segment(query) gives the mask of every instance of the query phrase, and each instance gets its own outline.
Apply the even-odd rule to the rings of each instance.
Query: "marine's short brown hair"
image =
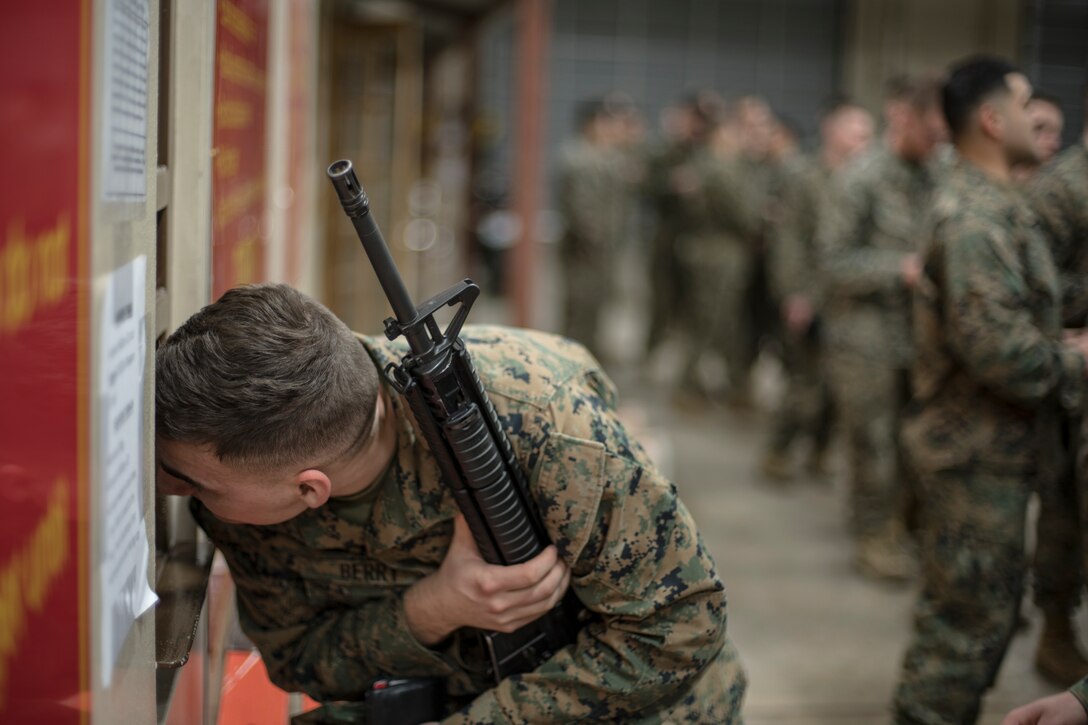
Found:
[[[363,347],[347,326],[317,301],[281,283],[236,287],[191,317],[160,346],[156,355],[156,433],[166,440],[211,446],[222,461],[265,469],[289,465],[312,465],[361,445],[370,437],[379,387],[376,368]]]
[[[901,74],[891,76],[885,83],[884,96],[886,101],[898,101],[907,103],[922,112],[940,106],[943,80],[939,75],[931,73],[913,75]]]

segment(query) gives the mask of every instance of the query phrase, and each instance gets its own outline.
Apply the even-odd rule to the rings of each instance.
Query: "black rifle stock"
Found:
[[[551,542],[529,494],[526,479],[459,334],[480,288],[468,278],[415,307],[370,211],[369,202],[348,159],[332,163],[327,172],[352,223],[396,316],[385,320],[385,334],[391,341],[404,334],[411,350],[399,364],[390,363],[384,372],[391,385],[405,398],[441,472],[469,526],[482,557],[490,564],[507,565],[522,563],[537,555]],[[576,638],[578,600],[569,592],[562,602],[544,616],[512,633],[483,632],[496,681],[534,669]],[[444,332],[434,318],[435,312],[446,306],[458,308]]]

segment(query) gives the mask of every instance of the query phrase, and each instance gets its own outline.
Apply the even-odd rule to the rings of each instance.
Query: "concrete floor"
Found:
[[[801,477],[787,486],[764,482],[756,467],[767,435],[769,415],[781,390],[781,375],[772,359],[762,359],[753,378],[758,409],[743,416],[718,406],[697,412],[679,410],[672,404],[671,383],[679,367],[679,345],[667,345],[647,370],[637,363],[642,344],[646,288],[637,259],[629,255],[620,264],[617,301],[608,313],[602,342],[608,370],[621,390],[621,416],[638,434],[659,466],[673,478],[715,558],[729,596],[729,631],[741,654],[750,682],[744,709],[746,725],[882,725],[890,722],[889,705],[911,629],[911,611],[917,592],[914,587],[893,587],[863,579],[852,570],[845,510],[846,494],[841,462],[831,482],[819,482]],[[1057,691],[1035,673],[1032,662],[1040,628],[1038,612],[1027,602],[1024,611],[1032,625],[1014,638],[996,685],[985,701],[981,725],[997,725],[1011,708]],[[553,253],[542,254],[534,327],[557,330],[558,273]],[[497,299],[484,297],[473,314],[474,322],[509,322],[508,311]],[[1081,633],[1088,633],[1088,616],[1082,608],[1078,620]]]
[[[851,547],[845,526],[845,492],[839,483],[820,482],[802,477],[787,485],[766,483],[756,470],[768,422],[765,413],[741,415],[717,408],[697,414],[675,410],[662,386],[620,383],[630,396],[625,413],[648,426],[646,434],[668,462],[685,503],[693,513],[719,567],[729,595],[729,630],[749,672],[750,684],[744,711],[747,725],[857,725],[889,722],[888,709],[902,654],[908,640],[915,589],[878,584],[859,577],[851,568]],[[1010,708],[1054,691],[1032,671],[1031,660],[1038,635],[1037,615],[1029,610],[1032,626],[1016,638],[1002,670],[997,688],[987,697],[982,723],[998,723]]]

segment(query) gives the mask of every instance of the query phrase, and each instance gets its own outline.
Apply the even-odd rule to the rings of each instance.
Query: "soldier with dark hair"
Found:
[[[647,154],[644,184],[645,194],[656,216],[656,222],[647,257],[647,275],[650,287],[650,308],[646,334],[645,351],[648,359],[670,333],[677,331],[677,310],[687,308],[685,293],[687,285],[678,252],[678,241],[690,228],[682,197],[687,188],[685,170],[703,152],[710,131],[717,123],[722,110],[720,99],[712,93],[702,92],[683,98],[662,113],[662,138],[660,144]]]
[[[775,204],[781,176],[780,159],[776,155],[780,123],[766,100],[758,95],[747,95],[736,99],[735,106],[741,145],[737,159],[744,186],[738,189],[725,189],[734,197],[731,203],[748,205],[755,222],[748,233],[747,244],[750,260],[745,296],[738,309],[728,312],[738,318],[737,326],[744,335],[743,343],[729,361],[731,380],[735,381],[728,402],[743,409],[751,406],[750,373],[765,343],[776,335],[778,330],[778,314],[770,289],[768,262],[768,226]]]
[[[521,565],[495,566],[484,562],[406,403],[377,372],[405,353],[404,343],[354,335],[322,305],[283,284],[235,288],[188,320],[159,347],[156,358],[156,457],[160,492],[191,495],[193,514],[228,561],[235,584],[241,627],[258,647],[274,684],[322,700],[361,700],[373,682],[387,676],[444,678],[453,709],[443,723],[474,724],[601,720],[630,723],[737,722],[746,681],[726,632],[726,592],[693,521],[676,492],[615,415],[615,388],[584,348],[557,336],[498,328],[465,328],[462,337],[527,479],[529,493],[554,544]],[[570,586],[587,611],[576,640],[532,671],[494,682],[478,629],[512,632],[550,610]]]
[[[558,163],[557,194],[558,209],[565,221],[565,230],[559,244],[564,290],[562,321],[562,333],[582,343],[600,359],[601,355],[599,335],[600,319],[606,303],[612,298],[617,251],[624,233],[627,186],[624,171],[624,160],[618,149],[623,121],[617,108],[603,99],[594,99],[581,103],[576,112],[577,135],[562,146]]]
[[[686,354],[680,377],[678,395],[681,401],[703,401],[709,392],[699,373],[704,354],[711,353],[723,356],[728,368],[728,395],[735,399],[747,395],[749,359],[749,322],[745,303],[754,270],[755,252],[753,241],[760,224],[760,196],[753,192],[747,166],[743,159],[735,109],[729,107],[712,127],[704,151],[679,170],[685,175],[679,195],[686,228],[676,241],[676,254],[687,286],[684,318],[688,324]]]
[[[1041,482],[1039,531],[1034,568],[1035,600],[1044,615],[1044,628],[1036,657],[1037,670],[1061,686],[1067,686],[1088,674],[1088,662],[1078,646],[1072,617],[1080,602],[1085,573],[1070,554],[1081,546],[1084,523],[1078,508],[1078,478],[1083,499],[1088,475],[1083,463],[1077,466],[1074,459],[1088,455],[1081,431],[1084,421],[1083,411],[1075,411],[1064,423],[1069,452],[1069,466],[1058,480]],[[1068,327],[1082,327],[1088,324],[1088,144],[1087,131],[1081,142],[1059,154],[1033,178],[1027,188],[1028,196],[1057,267],[1064,325]]]
[[[942,91],[944,111],[959,157],[938,191],[914,303],[916,358],[913,370],[915,404],[903,430],[904,449],[919,480],[923,502],[922,531],[923,588],[916,606],[912,640],[905,655],[895,701],[895,721],[901,725],[959,725],[977,720],[982,695],[992,686],[1016,625],[1025,576],[1025,521],[1028,498],[1039,482],[1060,474],[1059,422],[1062,411],[1076,411],[1084,397],[1088,338],[1082,334],[1063,339],[1057,281],[1051,256],[1022,193],[1011,181],[1011,167],[1037,158],[1026,108],[1032,86],[1021,72],[1003,59],[977,57],[955,65]]]

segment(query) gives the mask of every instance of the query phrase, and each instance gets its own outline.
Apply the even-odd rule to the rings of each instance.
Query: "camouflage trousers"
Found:
[[[1074,431],[1075,437],[1074,473],[1073,478],[1075,496],[1078,500],[1080,545],[1076,550],[1080,553],[1081,559],[1080,571],[1088,576],[1088,415],[1083,415]]]
[[[654,237],[650,245],[648,277],[650,285],[650,315],[646,335],[645,347],[647,354],[653,352],[671,330],[683,306],[682,301],[682,293],[685,287],[680,268],[676,255],[676,233],[662,223],[662,227]]]
[[[684,276],[689,286],[685,298],[687,305],[683,313],[687,320],[688,351],[680,383],[685,387],[698,387],[698,365],[703,355],[709,352],[720,353],[726,360],[730,388],[735,391],[747,391],[750,362],[747,358],[748,336],[745,304],[752,263],[751,254],[741,244],[727,241],[719,242],[704,239],[684,245],[682,257]]]
[[[781,333],[780,307],[771,292],[767,253],[762,249],[752,254],[750,271],[746,286],[746,298],[743,304],[746,318],[743,330],[745,337],[738,362],[748,371],[753,367],[764,344],[779,337]]]
[[[830,442],[833,420],[833,409],[830,392],[824,371],[820,346],[814,335],[800,335],[784,332],[782,336],[782,361],[786,378],[786,391],[772,421],[771,430],[770,451],[784,455],[796,439],[801,436],[811,439],[813,452],[819,454],[826,450]]]
[[[1082,526],[1074,465],[1064,466],[1061,476],[1041,483],[1038,489],[1040,508],[1037,529],[1037,543],[1032,564],[1034,602],[1040,609],[1058,616],[1071,616],[1079,604],[1084,580],[1084,569],[1080,565],[1081,558],[1071,552],[1080,552],[1082,544]],[[1079,420],[1065,422],[1068,435],[1065,439],[1072,445],[1082,445],[1073,442],[1075,432],[1081,425]]]
[[[976,722],[982,695],[992,686],[1017,622],[1026,564],[1024,549],[1026,508],[1033,482],[1026,476],[1002,475],[971,470],[921,475],[923,588],[915,607],[913,637],[905,655],[894,705],[897,725],[962,725]]]
[[[877,534],[896,521],[906,519],[908,510],[914,506],[915,493],[911,475],[904,462],[898,442],[902,416],[910,399],[908,371],[885,364],[875,362],[850,353],[837,352],[826,355],[825,368],[836,412],[841,418],[847,451],[850,499],[849,504],[852,532],[860,537]]]
[[[606,304],[610,301],[612,292],[611,279],[612,271],[607,260],[586,256],[564,259],[562,266],[565,288],[562,329],[564,335],[583,344],[600,361],[602,352],[599,347],[599,330],[601,318]]]

